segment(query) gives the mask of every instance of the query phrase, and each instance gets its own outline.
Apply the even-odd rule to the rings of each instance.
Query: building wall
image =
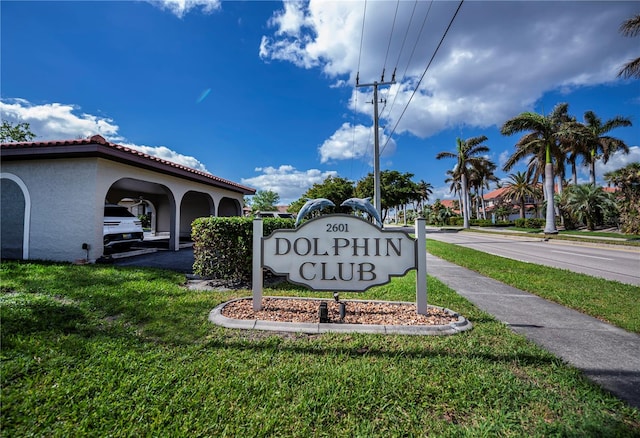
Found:
[[[136,183],[141,193],[149,192],[148,198],[155,201],[157,220],[157,232],[171,232],[170,248],[178,250],[180,233],[189,236],[191,222],[194,218],[215,213],[215,207],[223,200],[243,205],[243,194],[121,163],[99,158],[62,158],[43,160],[7,161],[2,163],[2,174],[14,175],[23,182],[30,196],[30,219],[26,225],[29,259],[64,261],[73,261],[84,259],[93,262],[103,255],[103,229],[104,205],[107,194],[114,184],[125,179],[128,186],[113,191],[115,196],[127,193],[136,193]],[[2,225],[10,227],[8,232],[9,242],[17,242],[19,231],[12,221],[20,221],[19,213],[24,207],[12,182],[3,178],[2,186],[10,191],[3,198]],[[6,248],[10,251],[17,253],[19,248]],[[242,215],[241,209],[236,215]],[[88,246],[88,252],[82,245]]]
[[[3,172],[14,174],[22,180],[28,189],[31,203],[31,209],[28,240],[30,259],[70,261],[86,258],[86,251],[82,249],[82,244],[90,242],[93,236],[98,235],[101,244],[101,229],[102,214],[98,219],[94,201],[96,190],[96,159],[80,159],[62,160],[38,160],[17,162],[9,161],[2,164]],[[95,225],[100,223],[100,229],[96,232]]]

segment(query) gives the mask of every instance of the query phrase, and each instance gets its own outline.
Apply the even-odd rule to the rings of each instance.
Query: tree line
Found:
[[[520,163],[526,163],[526,170],[509,174],[503,195],[503,205],[495,206],[493,213],[499,216],[508,216],[516,204],[524,220],[527,203],[532,202],[545,207],[545,233],[557,233],[556,216],[567,229],[583,224],[590,228],[619,219],[624,232],[638,233],[640,228],[638,196],[640,177],[637,170],[639,163],[633,163],[627,167],[605,175],[605,180],[619,188],[625,197],[617,198],[596,185],[596,166],[598,162],[607,163],[614,153],[629,153],[629,148],[624,141],[609,134],[613,129],[632,126],[631,118],[619,116],[604,121],[592,111],[585,112],[581,122],[569,113],[569,103],[558,103],[548,115],[526,111],[506,121],[499,129],[504,136],[522,135],[515,144],[515,149],[501,169],[507,173]],[[456,159],[454,169],[447,171],[446,183],[450,184],[450,191],[457,195],[464,227],[469,229],[472,216],[487,220],[484,192],[493,183],[502,188],[502,184],[495,174],[497,167],[487,156],[490,151],[486,135],[467,139],[456,138],[456,152],[444,151],[437,154],[436,159]],[[381,171],[381,218],[386,220],[391,209],[404,209],[402,215],[407,218],[406,205],[412,205],[411,212],[430,218],[434,222],[445,221],[454,214],[439,201],[425,209],[433,190],[432,184],[423,180],[413,181],[414,174],[391,170]],[[315,184],[288,208],[290,212],[296,213],[308,199],[326,198],[338,205],[349,197],[373,197],[373,173],[369,174],[356,183],[341,177],[329,177],[324,182]],[[276,193],[260,190],[252,200],[253,210],[272,210],[279,199]],[[577,165],[589,167],[590,184],[578,185]],[[341,212],[341,207],[336,207],[329,212]]]

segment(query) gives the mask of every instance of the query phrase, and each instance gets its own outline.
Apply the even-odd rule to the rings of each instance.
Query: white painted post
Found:
[[[415,232],[417,240],[417,260],[416,283],[416,294],[417,312],[418,314],[427,315],[428,311],[427,298],[427,270],[426,247],[426,219],[422,218],[417,218],[415,224]]]
[[[261,218],[255,218],[253,221],[253,247],[252,278],[253,306],[253,311],[258,311],[262,309],[263,272],[262,267],[262,248],[263,226],[263,222]]]

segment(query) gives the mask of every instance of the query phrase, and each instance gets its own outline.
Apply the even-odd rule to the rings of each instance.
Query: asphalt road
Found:
[[[640,248],[610,245],[606,246],[595,243],[582,243],[578,244],[567,241],[553,240],[545,241],[539,237],[518,236],[465,232],[427,230],[427,238],[471,248],[491,254],[526,262],[549,266],[634,285],[640,286]]]

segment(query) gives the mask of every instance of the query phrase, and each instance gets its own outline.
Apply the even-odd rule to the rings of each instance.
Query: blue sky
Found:
[[[373,170],[373,88],[355,87],[357,74],[362,84],[381,80],[383,68],[387,82],[396,68],[396,84],[380,88],[380,108],[381,168],[413,173],[415,181],[424,180],[435,186],[433,198],[453,198],[444,182],[453,160],[434,160],[438,151],[454,151],[456,139],[486,134],[491,158],[500,168],[519,138],[500,136],[499,127],[506,120],[524,111],[549,112],[558,102],[569,102],[569,112],[581,120],[585,111],[592,110],[604,120],[620,115],[631,117],[635,126],[611,132],[631,147],[630,155],[615,155],[606,166],[598,163],[598,175],[640,159],[640,81],[617,79],[617,72],[626,61],[640,56],[640,38],[623,37],[617,29],[623,21],[640,12],[637,2],[596,2],[464,1],[439,49],[434,53],[459,4],[453,1],[324,1],[320,2],[108,1],[1,1],[0,109],[3,120],[29,123],[40,140],[80,138],[94,134],[262,190],[274,190],[285,204],[297,199],[312,185],[332,174],[356,181]],[[588,181],[587,169],[581,168],[580,181]]]

